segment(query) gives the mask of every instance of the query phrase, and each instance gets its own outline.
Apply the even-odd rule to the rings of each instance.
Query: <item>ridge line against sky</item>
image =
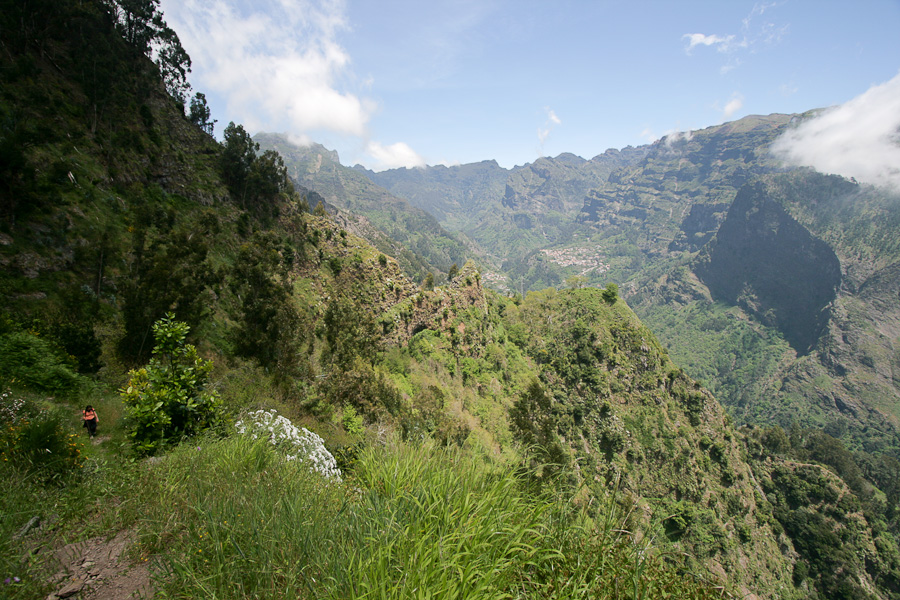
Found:
[[[869,0],[853,4],[807,0],[755,1],[540,2],[536,0],[381,0],[161,0],[164,15],[193,59],[192,86],[207,95],[219,133],[229,121],[241,122],[249,132],[285,132],[297,143],[317,142],[337,150],[345,164],[360,163],[372,169],[475,162],[493,158],[506,168],[567,151],[589,159],[607,149],[649,143],[670,132],[703,128],[750,114],[791,113],[843,104],[898,77],[900,65],[900,1]],[[890,138],[890,132],[865,132],[864,138]],[[866,127],[898,126],[868,119]]]

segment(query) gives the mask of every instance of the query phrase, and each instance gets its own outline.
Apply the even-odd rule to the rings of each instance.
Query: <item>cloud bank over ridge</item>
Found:
[[[859,96],[841,105],[824,110],[818,115],[783,134],[772,146],[771,152],[789,165],[813,167],[820,172],[839,174],[900,193],[900,72],[894,78],[882,84],[874,86]]]

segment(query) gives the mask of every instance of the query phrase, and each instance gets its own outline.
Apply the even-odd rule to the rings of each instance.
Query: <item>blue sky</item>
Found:
[[[878,96],[884,104],[900,94],[900,0],[863,0],[851,3],[827,0],[717,1],[351,0],[162,0],[164,13],[194,60],[191,84],[207,95],[219,132],[228,121],[242,122],[249,131],[286,132],[299,142],[316,141],[339,151],[343,164],[361,163],[370,168],[463,163],[495,158],[505,168],[568,151],[589,158],[607,149],[648,143],[670,132],[703,128],[750,114],[789,113],[844,104],[876,86],[890,85]],[[884,127],[883,119],[871,119],[870,127]]]

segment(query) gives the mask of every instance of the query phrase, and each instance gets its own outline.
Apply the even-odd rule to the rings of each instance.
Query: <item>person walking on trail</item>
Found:
[[[90,438],[93,438],[96,434],[96,432],[98,421],[97,413],[91,405],[87,405],[83,412],[83,427],[87,427]]]

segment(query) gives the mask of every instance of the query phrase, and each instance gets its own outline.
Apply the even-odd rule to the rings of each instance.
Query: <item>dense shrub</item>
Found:
[[[195,434],[213,425],[220,419],[221,402],[216,392],[206,389],[213,362],[201,358],[194,346],[185,342],[189,328],[186,323],[175,321],[171,314],[154,324],[153,329],[156,344],[153,350],[153,357],[145,368],[131,371],[129,384],[120,391],[129,416],[129,435],[138,454],[152,455],[166,444]]]
[[[71,365],[62,359],[57,348],[49,342],[29,332],[16,331],[0,336],[0,378],[31,389],[56,393],[74,393],[83,381],[74,371]]]

